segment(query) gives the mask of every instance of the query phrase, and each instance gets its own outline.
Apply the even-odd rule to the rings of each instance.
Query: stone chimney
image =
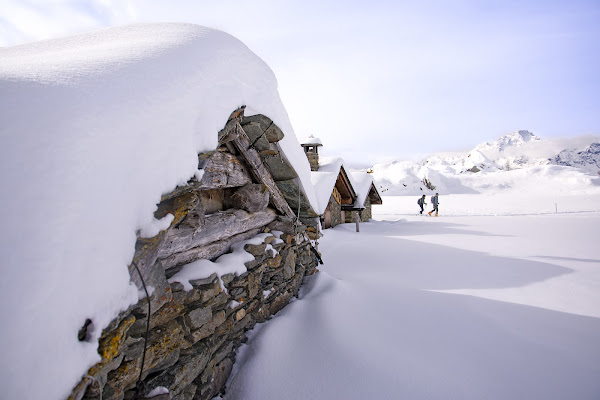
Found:
[[[311,135],[300,143],[303,147],[311,168],[311,171],[318,171],[319,167],[319,162],[318,147],[322,145],[320,138],[316,138],[312,135]]]

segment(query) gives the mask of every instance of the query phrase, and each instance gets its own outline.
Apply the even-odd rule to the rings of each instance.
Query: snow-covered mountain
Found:
[[[520,130],[503,136],[491,143],[482,143],[465,153],[437,153],[421,161],[395,161],[374,165],[371,170],[378,189],[385,195],[409,195],[434,192],[455,193],[478,193],[484,191],[509,189],[519,186],[515,180],[534,181],[531,177],[533,173],[537,182],[550,182],[561,176],[569,175],[568,181],[572,183],[576,181],[584,184],[597,184],[600,180],[597,175],[600,171],[600,140],[593,138],[594,142],[581,149],[581,142],[574,140],[567,144],[564,140],[543,140],[527,130]],[[533,188],[531,183],[526,187]]]
[[[562,151],[557,155],[549,160],[551,164],[570,166],[579,168],[593,174],[600,172],[600,143],[593,143],[579,151],[576,149],[566,149]]]

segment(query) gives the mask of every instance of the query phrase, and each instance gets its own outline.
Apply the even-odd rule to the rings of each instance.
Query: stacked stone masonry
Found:
[[[371,201],[369,197],[367,197],[364,204],[364,208],[358,211],[346,212],[345,215],[345,223],[356,223],[355,216],[355,212],[359,212],[360,222],[367,222],[372,219],[372,208]]]
[[[327,208],[330,218],[330,226],[333,227],[339,225],[345,221],[341,218],[347,213],[343,213],[341,204],[338,201],[333,195],[331,195],[329,201]]]
[[[246,332],[256,324],[264,322],[288,304],[298,292],[305,276],[316,272],[317,262],[309,235],[314,233],[310,227],[283,215],[270,201],[270,193],[231,145],[226,142],[213,152],[199,155],[199,167],[205,170],[201,180],[192,179],[187,186],[178,188],[163,197],[154,216],[160,218],[170,213],[175,217],[169,228],[153,238],[138,238],[135,255],[130,270],[131,279],[141,290],[142,286],[136,267],[140,270],[146,285],[152,288],[149,316],[148,301],[144,298],[117,317],[103,332],[99,342],[100,362],[92,367],[73,390],[69,400],[112,400],[144,398],[156,387],[166,387],[170,393],[152,398],[179,400],[210,399],[222,392],[235,360],[236,351],[246,340]],[[283,232],[279,240],[268,234],[261,244],[246,244],[245,249],[255,260],[246,263],[247,272],[241,275],[227,274],[220,277],[216,274],[190,282],[193,288],[186,291],[181,283],[168,280],[187,264],[199,259],[213,260],[230,251],[231,244],[273,231]],[[255,139],[266,165],[279,155],[276,144],[284,135],[266,116],[243,118],[243,111],[232,115],[233,122],[242,126],[264,142]],[[283,165],[280,156],[273,166],[276,183],[293,192],[290,182],[295,178],[292,167]],[[85,341],[93,321],[84,322],[78,338]],[[302,208],[304,222],[310,221],[311,211],[305,203]],[[288,197],[298,199],[298,194],[289,193]],[[137,385],[141,371],[142,385]],[[149,320],[149,333],[145,342]]]

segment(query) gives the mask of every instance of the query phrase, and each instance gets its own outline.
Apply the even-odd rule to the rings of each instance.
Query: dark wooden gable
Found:
[[[369,190],[368,197],[370,200],[371,204],[376,204],[381,205],[382,203],[382,199],[374,184],[372,183],[370,188]]]
[[[335,187],[340,194],[342,199],[341,204],[344,205],[353,205],[356,200],[357,196],[354,189],[351,184],[347,174],[343,166],[342,166],[336,180]]]

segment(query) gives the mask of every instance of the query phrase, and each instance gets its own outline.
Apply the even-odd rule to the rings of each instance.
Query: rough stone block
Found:
[[[200,279],[192,280],[190,280],[190,283],[194,286],[199,286],[208,285],[214,282],[217,278],[217,274],[215,273],[214,273],[209,276],[210,277]]]
[[[215,367],[212,372],[211,386],[210,390],[210,394],[209,398],[213,397],[220,393],[225,386],[225,384],[232,370],[233,362],[230,358],[226,358]]]
[[[249,273],[248,278],[248,297],[253,298],[257,297],[262,291],[261,288],[260,283],[262,279],[262,270],[256,270]]]
[[[251,123],[255,123],[259,124],[261,131],[264,131],[268,129],[273,123],[271,119],[263,115],[259,114],[256,115],[248,116],[244,116],[241,122],[242,127],[243,127],[246,132],[246,130],[245,126]]]
[[[215,280],[212,285],[208,285],[198,288],[198,290],[200,294],[200,301],[204,303],[207,302],[212,299],[219,295],[222,291],[220,283],[218,280]]]
[[[215,367],[229,356],[233,356],[233,342],[226,342],[214,353],[213,357],[208,364],[207,367],[200,377],[203,384],[204,383],[214,381],[215,377],[214,372]]]
[[[261,138],[266,142],[268,147],[268,142],[266,138],[264,138],[265,128],[262,127],[260,122],[257,121],[253,122],[249,122],[241,126],[250,140],[251,143],[253,143]]]
[[[173,353],[184,347],[189,347],[184,338],[185,332],[184,328],[176,321],[172,321],[167,324],[156,328],[150,332],[147,349],[146,358],[146,364],[144,367],[144,371],[151,369],[165,362],[171,355]]]
[[[159,386],[167,387],[172,395],[174,399],[179,398],[187,398],[185,397],[178,397],[182,394],[191,394],[192,398],[197,387],[192,383],[204,369],[210,360],[210,352],[207,346],[200,344],[182,353],[178,362],[173,366],[159,375],[151,379],[146,385],[147,393]]]
[[[129,337],[125,341],[124,347],[122,352],[124,356],[124,361],[130,361],[134,360],[139,357],[142,357],[144,346],[144,338],[142,337],[137,338]]]
[[[275,300],[271,302],[269,310],[272,316],[273,315],[275,314],[279,311],[285,307],[289,302],[292,297],[292,293],[288,291],[286,291],[282,293],[282,294],[275,298]]]
[[[185,316],[185,321],[187,325],[190,329],[197,329],[201,327],[212,319],[212,312],[211,308],[208,307],[204,308],[197,308],[189,312]]]
[[[242,308],[243,309],[241,309],[235,313],[235,320],[238,321],[242,320],[246,315],[246,310]]]
[[[155,313],[153,313],[150,319],[150,330],[158,326],[163,325],[170,321],[175,319],[181,315],[184,311],[185,307],[183,304],[171,301],[162,306],[160,310]],[[137,319],[129,331],[129,334],[134,337],[138,337],[146,333],[147,326],[147,317],[142,317],[144,318]],[[145,309],[143,306],[135,309],[135,312]]]
[[[236,276],[235,274],[229,273],[231,274],[226,274],[221,276],[221,279],[224,285],[227,286]]]
[[[266,155],[261,158],[266,167],[270,171],[274,181],[286,181],[294,179],[298,176],[295,170],[289,162],[278,152],[277,154],[273,155]]]
[[[235,300],[239,302],[245,301],[243,300],[248,298],[248,291],[244,288],[234,288],[230,290],[230,296]]]
[[[197,390],[197,386],[194,384],[190,384],[182,391],[178,394],[173,395],[173,396],[172,400],[193,400],[195,397]]]
[[[180,355],[180,349],[176,349],[168,353],[163,357],[158,360],[153,360],[153,366],[144,368],[144,376],[155,374],[155,373],[169,368],[176,364],[178,360]]]
[[[273,124],[265,131],[265,136],[268,141],[268,142],[273,143],[277,142],[283,139],[284,135],[280,128],[277,125]]]
[[[225,311],[220,311],[215,313],[213,317],[209,322],[204,325],[199,329],[191,333],[192,340],[194,343],[206,338],[214,333],[216,328],[221,325],[226,321],[226,315]]]
[[[121,321],[121,322],[115,330],[109,332],[105,332],[101,337],[99,341],[98,353],[101,357],[101,361],[97,364],[90,368],[87,374],[91,376],[95,376],[105,369],[103,368],[120,354],[126,341],[128,332],[134,323],[136,319],[134,316],[129,316]]]
[[[287,281],[288,280],[290,280],[293,276],[295,272],[296,254],[292,251],[288,251],[286,255],[284,256],[283,265],[283,279]]]
[[[208,307],[209,307],[214,310],[215,310],[224,305],[229,301],[229,296],[224,292],[220,292],[219,295],[207,302],[203,304],[203,306]]]

